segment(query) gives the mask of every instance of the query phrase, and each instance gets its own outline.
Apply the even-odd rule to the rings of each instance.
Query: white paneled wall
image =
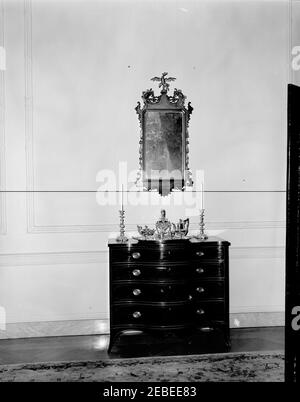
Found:
[[[154,85],[149,79],[165,70],[177,78],[176,87],[181,88],[194,108],[190,123],[190,163],[192,171],[204,169],[207,194],[205,198],[207,226],[209,233],[218,235],[231,242],[230,261],[230,307],[233,325],[277,325],[283,322],[284,296],[285,192],[286,158],[286,89],[289,73],[287,57],[289,31],[287,2],[269,2],[119,1],[4,1],[0,9],[0,45],[6,49],[6,71],[0,71],[0,182],[2,191],[0,213],[0,305],[6,310],[7,330],[0,330],[0,337],[29,336],[107,331],[108,307],[108,280],[107,239],[117,230],[118,206],[99,206],[96,201],[96,191],[102,184],[96,181],[97,172],[109,168],[117,177],[120,160],[127,163],[128,171],[138,168],[139,125],[134,109],[142,91]],[[134,230],[137,223],[152,223],[156,220],[162,203],[171,203],[166,208],[170,219],[178,219],[187,213],[187,197],[181,206],[176,206],[173,195],[167,199],[156,198],[156,205],[126,205],[127,229]],[[189,210],[194,231],[197,227],[197,219]]]
[[[291,60],[291,64],[292,66],[290,74],[290,82],[296,85],[300,86],[300,3],[294,1],[290,3],[289,9],[290,15],[290,22],[291,20],[290,29],[290,38]]]

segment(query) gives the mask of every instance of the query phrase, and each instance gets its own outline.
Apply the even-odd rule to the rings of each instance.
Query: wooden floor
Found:
[[[159,341],[151,345],[145,342],[144,338],[135,336],[126,336],[126,344],[123,337],[115,344],[110,355],[107,354],[107,350],[109,339],[107,335],[90,335],[88,336],[74,336],[39,338],[0,340],[0,364],[59,361],[82,360],[91,360],[139,356],[168,355],[176,355],[202,353],[204,352],[199,345],[189,345],[185,342],[177,339],[169,339],[164,342]],[[263,351],[284,350],[284,328],[280,327],[267,327],[265,328],[243,328],[231,330],[231,352]]]

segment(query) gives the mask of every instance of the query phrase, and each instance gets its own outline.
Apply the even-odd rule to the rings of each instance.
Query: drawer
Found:
[[[192,267],[187,264],[164,264],[159,265],[135,264],[120,264],[112,266],[112,281],[125,280],[139,281],[150,280],[156,280],[154,281],[164,280],[185,279],[189,276],[191,276],[192,271]]]
[[[209,325],[213,321],[225,321],[225,303],[222,301],[198,301],[200,302],[195,302],[192,308],[193,312],[193,316],[197,325]]]
[[[147,302],[148,301],[152,301],[156,302],[163,301],[176,301],[189,300],[189,290],[186,283],[179,284],[151,283],[132,283],[128,284],[114,284],[111,290],[112,294],[111,295],[113,300],[118,301],[124,300],[139,301]]]
[[[192,265],[192,270],[191,268],[193,278],[197,279],[208,278],[223,278],[224,276],[224,263],[212,262],[205,261],[201,262],[193,262]]]
[[[192,283],[190,290],[190,294],[195,301],[201,300],[214,299],[224,299],[225,295],[225,290],[224,281],[222,280],[216,281],[205,280],[197,282],[196,280],[193,284]]]
[[[137,262],[145,262],[155,260],[155,261],[160,260],[160,250],[157,248],[153,248],[149,247],[145,248],[135,247],[124,247],[112,250],[110,255],[111,261],[134,263]]]
[[[223,258],[223,247],[213,246],[206,246],[198,244],[197,245],[193,245],[190,249],[190,259],[191,259],[195,261],[212,260],[210,259],[218,260],[222,258]]]
[[[144,326],[144,325],[151,326],[173,326],[188,324],[191,322],[190,310],[188,304],[159,306],[149,305],[144,305],[136,303],[129,303],[131,304],[114,305],[112,310],[113,314],[113,326],[123,325]]]
[[[123,262],[134,263],[138,262],[161,261],[185,261],[190,260],[190,248],[186,247],[166,247],[162,246],[140,248],[142,247],[131,247],[125,248],[115,249],[111,251],[111,262]]]

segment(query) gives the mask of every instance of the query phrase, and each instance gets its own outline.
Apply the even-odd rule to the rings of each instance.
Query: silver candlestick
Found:
[[[204,218],[204,209],[200,209],[200,214],[199,231],[199,235],[196,236],[197,238],[201,240],[205,240],[208,239],[207,233],[206,235],[204,228],[205,227]]]
[[[128,239],[125,235],[125,223],[124,225],[125,217],[125,213],[124,209],[120,210],[119,209],[120,219],[120,235],[115,239],[119,242],[124,242],[128,241]]]

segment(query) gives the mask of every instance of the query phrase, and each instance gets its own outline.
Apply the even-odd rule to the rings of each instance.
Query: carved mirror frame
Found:
[[[163,73],[161,77],[155,77],[150,80],[155,81],[159,81],[159,88],[162,88],[159,96],[155,96],[154,92],[151,88],[142,93],[143,107],[139,101],[135,109],[139,119],[140,127],[139,156],[139,171],[137,177],[136,184],[144,189],[144,191],[158,191],[160,195],[168,195],[173,189],[183,191],[189,186],[193,186],[192,175],[189,169],[189,136],[188,132],[189,122],[193,109],[190,103],[185,107],[186,96],[184,96],[181,90],[175,88],[172,95],[168,95],[169,87],[169,82],[176,79],[172,77],[166,77],[168,73]],[[182,137],[181,141],[181,172],[178,177],[167,176],[167,177],[150,177],[146,170],[147,163],[145,147],[147,132],[147,119],[150,119],[148,112],[159,112],[158,118],[165,114],[169,117],[177,113],[181,114],[181,133]]]

